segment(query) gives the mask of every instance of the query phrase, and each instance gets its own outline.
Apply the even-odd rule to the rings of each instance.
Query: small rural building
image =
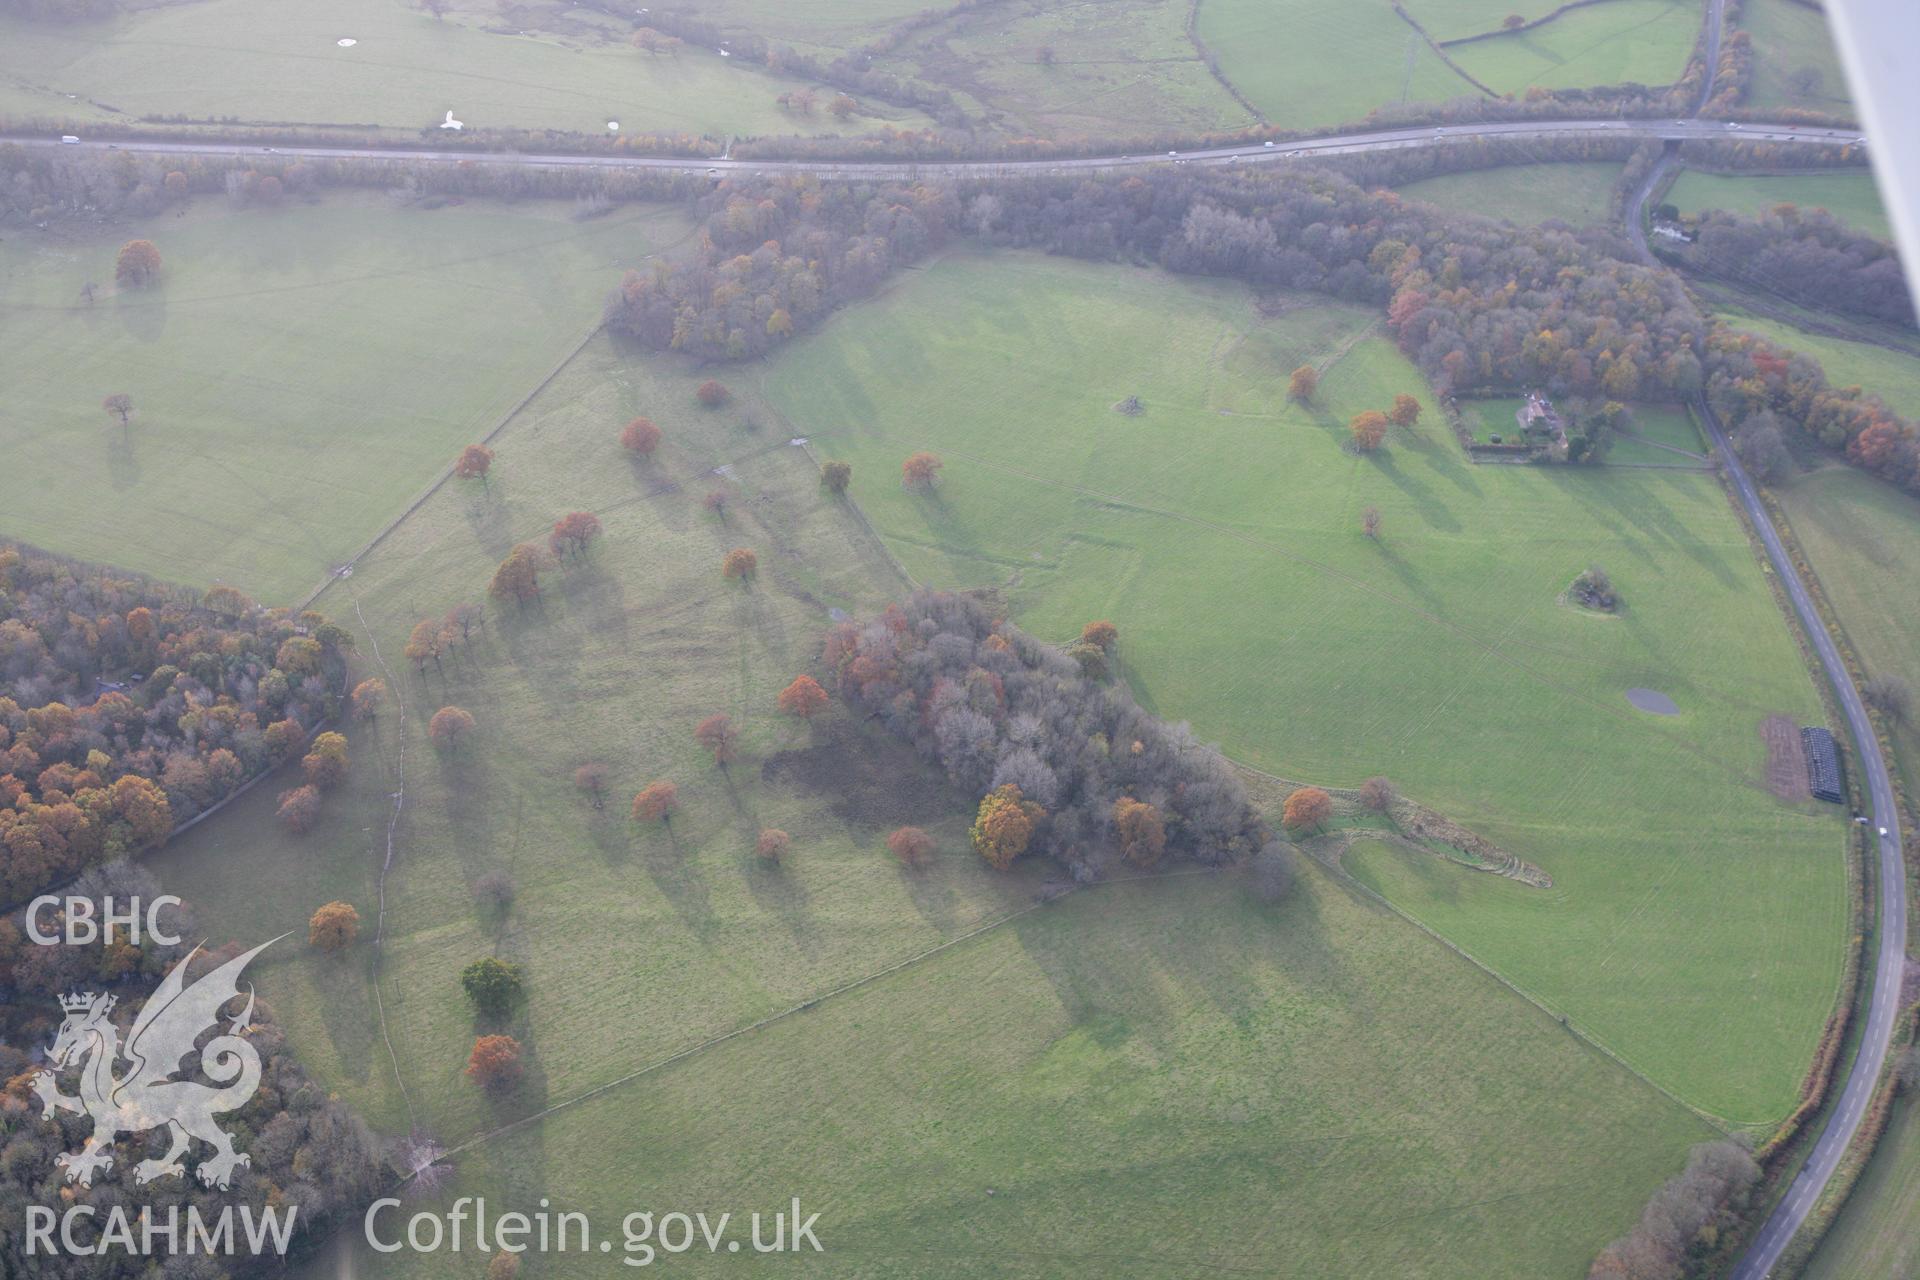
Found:
[[[1802,727],[1801,734],[1804,752],[1806,758],[1811,794],[1818,799],[1834,803],[1844,803],[1845,795],[1842,784],[1841,763],[1837,743],[1829,730],[1823,727]]]
[[[1543,393],[1537,390],[1529,393],[1524,404],[1516,413],[1516,419],[1523,436],[1529,439],[1545,438],[1561,443],[1566,440],[1564,423],[1548,397]]]

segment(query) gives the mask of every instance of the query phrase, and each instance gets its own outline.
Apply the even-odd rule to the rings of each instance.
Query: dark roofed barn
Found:
[[[1842,786],[1840,757],[1836,741],[1830,731],[1823,727],[1802,727],[1801,734],[1808,770],[1810,791],[1815,798],[1834,803],[1843,803],[1845,798]]]

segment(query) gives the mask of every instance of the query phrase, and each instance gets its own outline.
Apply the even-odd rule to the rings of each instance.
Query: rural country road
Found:
[[[140,154],[383,159],[409,163],[514,165],[523,167],[639,169],[719,175],[805,173],[825,179],[859,180],[898,177],[982,178],[1006,175],[1117,171],[1169,163],[1224,165],[1276,162],[1424,147],[1459,139],[1506,138],[1529,140],[1598,135],[1655,141],[1721,140],[1838,145],[1864,142],[1858,130],[1766,123],[1732,123],[1688,118],[1671,120],[1619,119],[1502,122],[1380,130],[1264,144],[1258,143],[1199,150],[1014,161],[871,162],[663,157],[604,154],[575,154],[324,146],[276,146],[218,141],[89,139],[63,145],[57,137],[0,136],[0,144]]]
[[[1907,928],[1907,899],[1899,815],[1886,762],[1861,697],[1759,497],[1713,409],[1703,399],[1695,405],[1741,499],[1837,693],[1862,765],[1870,798],[1870,845],[1877,850],[1880,912],[1870,1008],[1859,1049],[1846,1083],[1810,1156],[1762,1226],[1732,1274],[1732,1280],[1760,1280],[1767,1277],[1827,1185],[1870,1106],[1892,1039],[1905,963]]]
[[[1870,797],[1870,844],[1876,850],[1880,905],[1871,999],[1866,1024],[1852,1068],[1813,1150],[1736,1265],[1730,1280],[1765,1280],[1825,1190],[1866,1114],[1889,1051],[1903,982],[1907,940],[1907,897],[1899,813],[1884,755],[1859,691],[1751,479],[1731,445],[1723,425],[1703,395],[1694,406],[1781,583],[1834,688],[1853,739]],[[1652,167],[1627,208],[1627,232],[1641,258],[1654,262],[1646,240],[1644,207],[1676,161],[1670,153]]]

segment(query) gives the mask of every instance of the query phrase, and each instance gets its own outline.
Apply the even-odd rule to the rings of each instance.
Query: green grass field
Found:
[[[1558,7],[1558,0],[1528,0],[1516,5],[1500,0],[1408,0],[1406,7],[1436,41],[1448,41],[1501,30],[1505,18],[1516,13],[1527,20],[1537,20]]]
[[[964,107],[1009,132],[1046,136],[1130,137],[1166,129],[1213,130],[1240,128],[1256,120],[1209,71],[1185,31],[1189,5],[1178,0],[1109,0],[1099,4],[993,6],[956,14],[918,32],[874,63],[877,68],[945,87],[957,94]],[[1052,50],[1052,63],[1042,62],[1042,50]]]
[[[492,428],[592,327],[599,303],[620,267],[684,236],[688,227],[678,212],[629,208],[597,221],[574,222],[567,205],[470,203],[433,210],[401,208],[375,196],[236,212],[221,199],[200,197],[183,217],[161,212],[108,236],[65,240],[11,233],[0,246],[0,383],[0,442],[11,462],[0,470],[0,531],[54,550],[192,583],[226,581],[272,601],[291,601],[318,583],[404,507],[464,445]],[[151,237],[166,260],[164,283],[148,291],[114,293],[114,253],[132,235]],[[136,407],[126,433],[99,407],[103,396],[124,390]],[[80,295],[88,280],[103,286],[91,306]]]
[[[442,674],[397,672],[406,707],[354,732],[354,775],[310,837],[288,839],[271,820],[271,784],[169,847],[155,867],[212,930],[295,930],[318,902],[341,896],[371,921],[404,731],[406,807],[398,831],[381,987],[406,1093],[397,1088],[372,1003],[366,948],[332,959],[289,945],[261,971],[262,987],[310,1070],[389,1132],[416,1122],[452,1145],[521,1113],[484,1102],[459,1074],[474,1028],[456,984],[461,965],[492,952],[527,964],[533,996],[519,1027],[536,1060],[529,1096],[550,1105],[1030,906],[1045,869],[995,876],[968,850],[956,800],[884,742],[823,728],[817,739],[772,715],[774,692],[811,658],[830,606],[869,611],[898,590],[878,549],[818,487],[814,468],[750,385],[716,414],[693,408],[694,372],[631,356],[598,338],[503,432],[491,490],[443,487],[318,604],[359,629],[363,673],[378,648],[393,664],[413,619],[477,597],[502,552],[571,507],[597,511],[608,530],[587,564],[547,575],[542,606],[523,615],[494,608],[475,660]],[[1181,1274],[1285,1255],[1316,1274],[1360,1269],[1434,1277],[1575,1275],[1709,1128],[1417,931],[1310,865],[1283,907],[1253,907],[1227,877],[1106,886],[1035,911],[854,991],[457,1157],[458,1190],[529,1207],[538,1196],[591,1211],[604,1231],[633,1208],[765,1209],[796,1194],[819,1210],[835,1276]],[[696,751],[690,725],[720,708],[746,728],[746,758],[725,777]],[[631,828],[624,798],[655,775],[678,781],[684,807],[671,832]],[[880,838],[896,822],[925,823],[942,838],[942,857],[920,876],[893,867]],[[437,759],[421,728],[442,701],[470,708],[480,732],[463,760]],[[636,468],[617,454],[618,424],[645,411],[667,432],[659,458]],[[382,1275],[469,1276],[475,1257],[410,1254],[361,1262]],[[504,868],[519,888],[504,930],[476,914],[474,879]],[[597,815],[568,781],[588,758],[612,765],[615,796]],[[762,574],[748,589],[721,583],[717,560],[734,544],[758,549]],[[762,824],[794,834],[789,865],[758,867],[748,846]],[[604,1262],[548,1257],[543,1275],[603,1274]],[[1298,316],[1334,335],[1354,329],[1356,313]],[[712,487],[732,494],[725,524],[702,508]]]
[[[1722,175],[1690,170],[1683,172],[1663,198],[1688,214],[1707,209],[1721,209],[1752,217],[1785,202],[1807,209],[1824,208],[1856,230],[1887,240],[1891,237],[1890,227],[1872,175],[1860,170],[1807,174],[1742,176]]]
[[[1885,1133],[1846,1203],[1803,1272],[1804,1280],[1848,1280],[1868,1276],[1913,1276],[1920,1267],[1920,1119],[1915,1116],[1915,1105],[1910,1099],[1896,1102]]]
[[[1359,121],[1375,108],[1403,102],[1434,102],[1479,95],[1473,87],[1451,70],[1383,0],[1329,6],[1308,0],[1201,0],[1196,31],[1216,56],[1226,77],[1274,123],[1284,127],[1306,128]]]
[[[1397,188],[1402,195],[1456,210],[1527,225],[1558,219],[1579,227],[1605,221],[1610,213],[1612,185],[1621,167],[1607,161],[1512,166],[1442,175],[1410,182]]]
[[[1699,431],[1686,411],[1676,406],[1641,404],[1634,407],[1634,421],[1630,433],[1617,433],[1606,455],[1606,462],[1613,464],[1631,463],[1670,466],[1693,466],[1706,465],[1700,455],[1704,454],[1705,446]]]
[[[1845,72],[1822,13],[1792,0],[1744,0],[1738,26],[1752,36],[1755,65],[1745,104],[1760,109],[1792,107],[1849,115],[1853,113]]]
[[[1776,487],[1776,493],[1807,556],[1868,673],[1901,675],[1913,684],[1920,677],[1920,620],[1888,583],[1904,580],[1920,550],[1920,502],[1851,467],[1835,464]],[[1920,726],[1911,723],[1896,728],[1897,761],[1910,794],[1920,793]]]
[[[1378,771],[1547,869],[1558,883],[1550,893],[1382,851],[1356,857],[1362,877],[1695,1105],[1741,1124],[1766,1125],[1786,1113],[1834,994],[1845,941],[1845,869],[1837,823],[1778,805],[1760,792],[1760,721],[1773,711],[1816,718],[1820,704],[1738,525],[1710,477],[1685,472],[1471,467],[1436,419],[1369,461],[1342,451],[1346,416],[1422,385],[1364,312],[1315,305],[1260,324],[1242,289],[1036,259],[950,259],[809,339],[769,374],[769,392],[799,431],[855,465],[854,494],[914,574],[932,584],[1000,584],[1025,626],[1063,638],[1094,617],[1120,624],[1124,667],[1137,696],[1248,762],[1287,777],[1351,785]],[[1592,561],[1608,567],[1628,604],[1620,618],[1593,618],[1558,603],[1568,581]],[[930,500],[900,490],[899,459],[922,447],[945,457],[944,487]],[[1306,413],[1284,402],[1285,372],[1306,358],[1325,365],[1321,403]],[[1631,710],[1623,691],[1639,684],[1672,693],[1683,714],[1660,720]],[[1358,530],[1365,505],[1384,513],[1379,545]],[[1129,419],[1109,406],[1135,393],[1147,412]]]
[[[1793,325],[1735,307],[1717,307],[1715,311],[1736,327],[1750,331],[1819,360],[1831,386],[1844,387],[1856,385],[1881,397],[1895,411],[1908,419],[1920,418],[1920,357],[1871,343],[1810,332]]]
[[[117,119],[155,115],[263,123],[365,125],[410,132],[438,123],[449,108],[471,128],[557,129],[605,136],[610,121],[633,133],[764,134],[864,131],[885,122],[917,126],[927,123],[919,114],[874,106],[844,125],[822,111],[806,117],[784,113],[773,99],[801,82],[730,62],[713,50],[688,46],[672,56],[654,56],[627,47],[628,25],[589,10],[542,4],[518,8],[511,24],[492,5],[460,4],[442,21],[397,0],[334,0],[322,7],[291,0],[193,0],[189,3],[140,8],[97,24],[52,24],[0,18],[0,109],[24,115]],[[517,25],[544,19],[547,27]]]
[[[1533,86],[1553,89],[1624,83],[1662,85],[1674,82],[1682,73],[1701,21],[1699,5],[1683,0],[1609,0],[1605,3],[1570,11],[1539,28],[1454,47],[1448,52],[1466,71],[1499,92],[1518,94]]]

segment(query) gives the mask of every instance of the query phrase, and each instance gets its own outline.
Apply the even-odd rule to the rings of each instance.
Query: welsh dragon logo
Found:
[[[262,1068],[258,1050],[242,1036],[254,1009],[254,991],[248,986],[244,1008],[227,1022],[225,1030],[196,1049],[196,1040],[219,1023],[221,1009],[239,996],[240,972],[276,938],[229,961],[188,986],[184,976],[199,947],[171,968],[133,1022],[124,1047],[110,1015],[117,998],[109,994],[76,994],[60,997],[65,1016],[49,1054],[54,1068],[37,1073],[30,1082],[48,1119],[58,1110],[90,1116],[95,1128],[81,1151],[57,1156],[67,1182],[85,1186],[113,1165],[112,1145],[117,1137],[164,1127],[170,1132],[171,1146],[160,1158],[142,1160],[135,1168],[136,1185],[186,1172],[182,1160],[194,1138],[215,1149],[196,1169],[201,1183],[226,1190],[237,1167],[251,1163],[248,1155],[234,1151],[231,1135],[220,1128],[215,1116],[244,1106],[259,1084]],[[214,1085],[170,1078],[181,1072],[182,1059],[196,1052],[203,1073]],[[59,1072],[79,1068],[78,1097],[61,1093],[57,1080]],[[114,1073],[117,1061],[129,1064],[123,1075]]]

